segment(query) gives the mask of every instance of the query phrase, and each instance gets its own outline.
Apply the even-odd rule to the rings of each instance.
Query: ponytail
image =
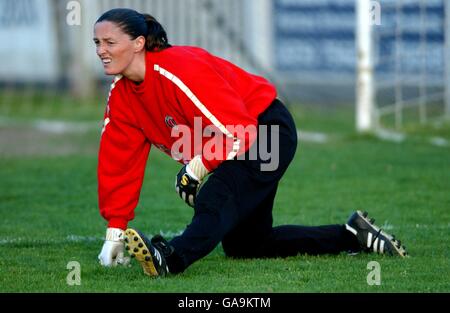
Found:
[[[129,35],[132,39],[136,39],[137,37],[142,36],[146,39],[146,50],[152,52],[161,51],[170,47],[166,32],[160,23],[152,16],[148,14],[141,14],[134,10],[123,8],[116,8],[106,12],[95,22],[97,23],[107,21],[114,23],[125,33]]]
[[[146,48],[147,51],[160,51],[170,47],[172,46],[168,42],[167,33],[159,22],[152,16],[148,14],[142,14],[144,17],[147,25]]]

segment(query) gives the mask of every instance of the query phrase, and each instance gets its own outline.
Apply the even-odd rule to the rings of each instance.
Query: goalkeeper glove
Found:
[[[203,178],[208,174],[208,170],[206,168],[203,164],[200,156],[196,156],[186,165],[180,170],[176,177],[175,186],[176,191],[179,195],[186,203],[192,207],[194,207],[197,193]]]
[[[105,241],[101,251],[98,257],[101,265],[108,267],[120,265],[128,265],[130,261],[130,257],[124,257],[124,230],[117,228],[107,228]]]

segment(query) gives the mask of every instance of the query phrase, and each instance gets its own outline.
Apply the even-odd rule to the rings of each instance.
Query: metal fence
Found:
[[[97,1],[81,1],[83,21],[78,28],[64,26],[64,21],[60,21],[59,29],[64,33],[60,35],[61,43],[66,53],[61,62],[61,66],[65,69],[62,73],[69,73],[70,77],[77,79],[74,88],[82,92],[88,92],[93,80],[101,76],[102,71],[93,49],[93,45],[89,45],[92,41],[92,28],[95,21],[102,13],[112,8],[119,7],[131,8],[143,13],[149,13],[159,20],[166,30],[171,43],[177,45],[191,45],[200,46],[219,56],[231,61],[246,69],[271,78],[276,81],[271,72],[258,58],[251,50],[254,45],[249,45],[251,33],[246,31],[252,27],[248,20],[249,14],[247,14],[249,7],[248,2],[239,0],[216,1],[212,0],[153,0],[149,1],[133,0],[99,0]],[[56,10],[55,15],[61,17],[67,12],[63,2],[55,1]],[[72,64],[78,65],[71,68]]]

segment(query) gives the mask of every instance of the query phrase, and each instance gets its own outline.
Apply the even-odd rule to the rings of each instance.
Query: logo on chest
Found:
[[[167,115],[165,118],[165,122],[166,126],[172,129],[173,128],[177,126],[177,124],[173,117]]]

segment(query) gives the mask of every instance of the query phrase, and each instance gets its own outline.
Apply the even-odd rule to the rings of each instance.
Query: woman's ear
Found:
[[[135,48],[135,52],[137,53],[141,51],[143,50],[141,49],[145,49],[145,45],[146,41],[144,37],[143,36],[139,36],[134,40]]]

